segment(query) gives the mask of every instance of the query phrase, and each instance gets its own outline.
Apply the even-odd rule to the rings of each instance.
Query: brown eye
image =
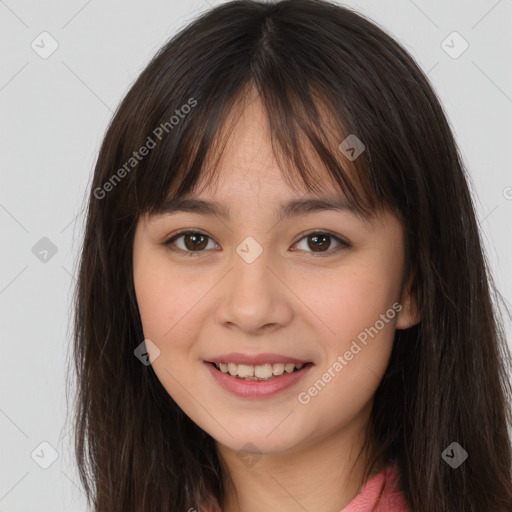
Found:
[[[297,244],[298,248],[307,252],[315,253],[319,256],[329,255],[335,253],[344,248],[350,247],[350,244],[330,233],[326,232],[312,232],[303,237]],[[334,240],[337,245],[334,249],[331,249],[332,245],[332,240]],[[305,246],[299,247],[303,240],[307,240]]]
[[[310,242],[308,242],[308,246],[314,251],[319,251],[323,252],[324,249],[328,249],[330,245],[330,239],[329,235],[322,234],[324,235],[311,235],[307,237]]]
[[[176,234],[164,243],[171,250],[175,252],[188,253],[187,256],[198,256],[202,254],[207,246],[209,241],[213,242],[209,236],[200,232],[194,231],[187,231]],[[178,241],[181,243],[176,243]]]
[[[199,256],[207,252],[208,244],[210,242],[218,248],[211,237],[201,232],[188,230],[180,232],[172,237],[163,244],[173,251],[190,257]],[[305,247],[298,247],[301,251],[312,253],[316,256],[329,256],[345,248],[349,248],[350,244],[337,236],[328,232],[312,232],[307,234],[295,245],[299,246],[303,240],[307,240]],[[333,241],[338,245],[332,248]]]
[[[201,250],[205,248],[207,244],[206,242],[207,238],[206,236],[199,233],[188,233],[183,235],[184,239],[184,244],[187,249],[192,251],[197,250]]]

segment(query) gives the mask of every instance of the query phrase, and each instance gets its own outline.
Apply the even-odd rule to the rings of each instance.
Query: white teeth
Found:
[[[290,373],[292,373],[295,367],[295,364],[293,363],[286,363],[284,368],[285,372]]]
[[[301,363],[273,363],[275,364],[267,363],[254,366],[252,365],[240,364],[229,362],[231,363],[215,363],[216,367],[220,369],[224,373],[228,373],[232,376],[237,376],[249,380],[267,380],[285,373],[292,373],[295,369],[299,370],[305,365]]]
[[[242,364],[238,364],[237,367],[237,374],[238,376],[243,378],[250,377],[254,376],[255,372],[255,367],[253,366]],[[256,376],[260,377],[260,374]],[[260,367],[256,367],[256,369],[258,368]]]
[[[254,367],[254,375],[259,378],[268,378],[272,376],[273,372],[272,364],[265,364],[263,365],[258,365]]]
[[[284,372],[285,364],[283,363],[276,363],[272,365],[272,371],[273,375],[282,375]]]

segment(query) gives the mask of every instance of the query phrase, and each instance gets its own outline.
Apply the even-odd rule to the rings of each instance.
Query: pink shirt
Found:
[[[396,469],[394,465],[388,465],[379,472],[368,479],[363,486],[361,490],[349,503],[341,512],[369,512],[374,504],[377,503],[382,486],[385,484],[384,490],[378,506],[374,512],[410,512],[410,509],[406,503],[402,493],[398,486]]]
[[[410,512],[410,509],[406,503],[401,491],[398,487],[397,476],[397,472],[394,465],[388,465],[367,480],[363,485],[361,491],[339,512],[371,512],[373,504],[377,503],[383,484],[385,484],[384,490],[380,499],[379,504],[374,512]],[[211,512],[221,512],[219,508]]]

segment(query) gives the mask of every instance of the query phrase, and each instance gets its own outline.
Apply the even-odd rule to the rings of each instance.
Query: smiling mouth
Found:
[[[298,371],[305,367],[312,365],[312,363],[267,363],[259,365],[252,365],[232,363],[217,362],[209,362],[216,370],[242,380],[247,380],[260,381],[271,380],[280,376],[293,373]]]

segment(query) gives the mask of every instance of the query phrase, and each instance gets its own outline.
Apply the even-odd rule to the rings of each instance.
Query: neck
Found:
[[[226,476],[224,480],[225,498],[221,506],[222,512],[259,512],[263,510],[280,510],[280,512],[316,511],[329,512],[340,512],[359,492],[363,484],[363,473],[371,455],[373,443],[363,449],[365,432],[370,410],[367,409],[349,424],[321,438],[302,443],[301,446],[285,453],[269,455],[264,454],[250,467],[238,456],[237,452],[223,445],[217,444],[219,454]],[[374,473],[381,468],[379,464]]]

